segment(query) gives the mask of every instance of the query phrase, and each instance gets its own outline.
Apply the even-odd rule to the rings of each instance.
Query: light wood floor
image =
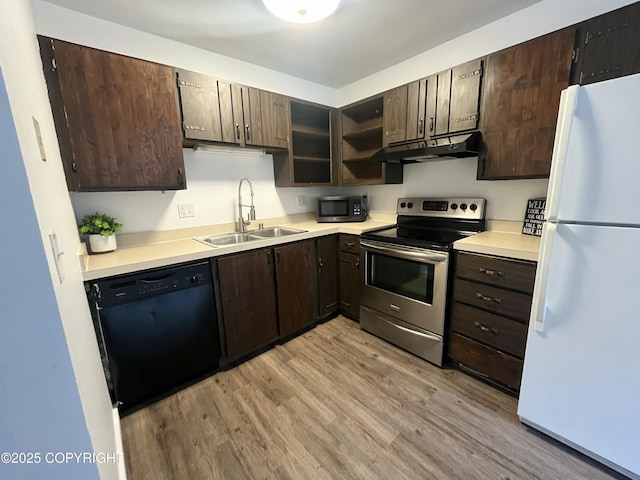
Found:
[[[576,453],[520,425],[516,413],[517,400],[454,369],[439,369],[360,330],[357,323],[338,317],[227,372],[222,372],[121,420],[128,479],[180,480],[213,479],[504,479],[600,479],[623,478]]]

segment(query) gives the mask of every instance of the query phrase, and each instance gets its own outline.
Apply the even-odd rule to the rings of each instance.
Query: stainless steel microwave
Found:
[[[368,215],[367,196],[322,196],[318,198],[317,219],[318,222],[361,222],[366,220]]]

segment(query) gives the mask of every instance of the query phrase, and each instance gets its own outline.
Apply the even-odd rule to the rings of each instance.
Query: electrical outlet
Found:
[[[303,196],[297,196],[297,207],[300,208],[304,208],[306,205],[306,196],[302,195]]]
[[[195,216],[194,209],[194,204],[192,203],[181,203],[183,204],[178,204],[178,213],[180,218],[194,217]]]

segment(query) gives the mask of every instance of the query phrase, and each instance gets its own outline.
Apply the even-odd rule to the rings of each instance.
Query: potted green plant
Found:
[[[122,228],[122,224],[118,223],[115,218],[102,213],[97,212],[92,214],[88,214],[83,217],[78,228],[79,234],[88,236],[90,248],[92,253],[104,253],[113,251],[117,248],[116,235]]]

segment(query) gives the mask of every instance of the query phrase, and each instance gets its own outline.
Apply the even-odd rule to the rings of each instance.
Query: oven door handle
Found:
[[[447,261],[447,255],[434,252],[430,250],[412,249],[397,245],[390,247],[361,240],[360,244],[362,248],[368,251],[383,253],[396,257],[412,260],[420,260],[426,262],[440,263]]]
[[[426,338],[432,341],[441,342],[443,341],[441,337],[436,335],[424,333],[419,331],[407,328],[392,322],[384,318],[371,309],[362,305],[361,308],[365,310],[370,314],[392,326],[403,331],[419,336]]]

